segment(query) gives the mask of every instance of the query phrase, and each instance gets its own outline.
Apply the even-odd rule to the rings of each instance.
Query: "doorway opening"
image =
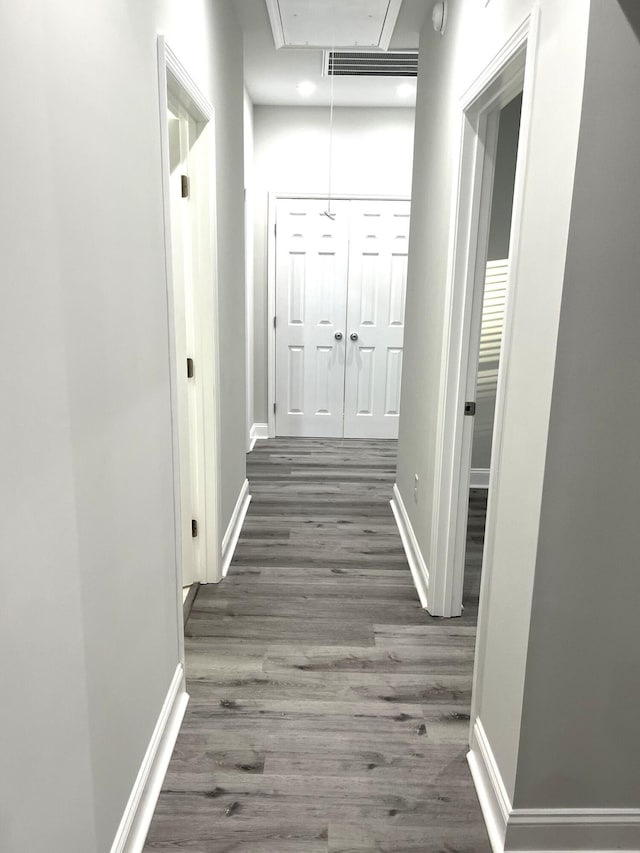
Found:
[[[489,488],[496,402],[509,274],[510,242],[519,136],[522,107],[522,91],[498,111],[498,129],[493,176],[484,280],[476,281],[476,290],[482,293],[482,301],[479,334],[477,345],[477,369],[475,390],[471,466],[462,605],[464,609],[478,610],[488,492]]]
[[[326,199],[309,197],[278,197],[272,200],[273,230],[271,252],[269,297],[273,323],[270,347],[270,436],[390,439],[397,438],[398,431],[403,345],[410,206],[408,200],[386,199],[338,198],[332,201],[332,215],[326,216]]]
[[[168,116],[171,247],[177,330],[177,350],[183,353],[184,372],[178,378],[179,401],[182,505],[183,511],[182,540],[182,566],[183,600],[193,584],[204,580],[205,549],[202,535],[202,509],[205,503],[203,470],[200,462],[204,454],[204,423],[203,388],[200,379],[202,336],[198,323],[199,301],[198,276],[195,238],[197,212],[193,204],[192,191],[194,180],[192,149],[198,135],[198,127],[192,116],[184,106],[169,93]]]
[[[499,482],[499,474],[504,388],[508,367],[511,320],[516,289],[523,193],[532,102],[532,84],[540,16],[535,8],[461,99],[461,139],[460,164],[453,215],[449,273],[450,283],[446,297],[442,360],[442,377],[436,438],[439,451],[435,466],[432,532],[426,599],[428,612],[437,616],[459,616],[462,611],[469,512],[469,486],[482,486],[485,490],[472,493],[479,507],[472,506],[472,521],[483,515],[486,498],[486,519],[483,544],[482,529],[476,530],[475,581],[471,570],[467,572],[468,602],[473,594],[480,615],[478,649],[482,644],[482,603],[489,594],[496,489],[491,485]],[[510,168],[500,164],[507,174],[511,169],[516,177],[495,176],[501,122],[512,151]],[[484,433],[478,432],[476,453],[483,451],[490,467],[471,470],[475,419]],[[492,236],[492,218],[510,223],[508,236],[497,227]],[[490,252],[504,255],[507,246],[506,257],[489,258]],[[516,142],[514,127],[519,126]]]
[[[221,580],[218,507],[219,484],[218,433],[218,361],[216,252],[214,110],[163,38],[158,38],[160,106],[169,334],[176,532],[176,571],[177,601],[181,622],[188,589],[199,583],[217,582]]]

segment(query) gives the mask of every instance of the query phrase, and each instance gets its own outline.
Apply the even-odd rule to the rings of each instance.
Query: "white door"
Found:
[[[381,201],[332,201],[332,219],[326,216],[327,200],[279,199],[276,208],[276,436],[397,438],[398,431],[409,225],[409,202]]]
[[[203,434],[201,395],[202,390],[197,373],[200,359],[194,272],[193,229],[194,216],[191,202],[183,176],[188,180],[190,171],[189,164],[190,139],[195,138],[195,124],[188,114],[179,104],[171,104],[169,115],[170,195],[171,243],[176,315],[176,349],[179,359],[178,398],[180,454],[183,586],[187,586],[198,580],[204,580],[201,540],[192,524],[201,522],[204,497],[202,450]]]
[[[343,418],[346,302],[347,296],[349,202],[332,202],[332,219],[324,215],[326,201],[281,199],[277,206],[276,263],[276,435],[341,437],[343,433]]]
[[[352,201],[349,264],[346,373],[345,384],[344,437],[396,438],[398,434],[403,345],[410,207],[409,202]]]

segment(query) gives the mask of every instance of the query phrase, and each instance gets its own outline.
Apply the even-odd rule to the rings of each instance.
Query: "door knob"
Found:
[[[357,341],[359,337],[357,333],[356,332],[352,332],[350,335],[350,339],[355,342],[356,341]]]
[[[338,331],[334,333],[334,338],[338,341],[342,340],[343,336],[343,333],[339,331]]]

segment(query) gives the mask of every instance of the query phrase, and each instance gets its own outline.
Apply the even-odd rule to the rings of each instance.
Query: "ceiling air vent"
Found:
[[[334,51],[325,51],[323,62],[323,76],[355,76],[413,78],[417,77],[418,67],[418,51],[388,52]]]

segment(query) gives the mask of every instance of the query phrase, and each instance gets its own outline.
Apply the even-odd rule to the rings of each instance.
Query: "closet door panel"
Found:
[[[397,438],[398,432],[408,248],[410,207],[409,202],[379,201],[352,201],[350,235],[344,422],[344,436],[348,438]]]
[[[332,202],[333,220],[325,216],[326,201],[307,199],[280,199],[277,204],[276,269],[276,434],[284,436],[325,437],[341,437],[343,433],[345,342],[349,230],[349,202]]]

